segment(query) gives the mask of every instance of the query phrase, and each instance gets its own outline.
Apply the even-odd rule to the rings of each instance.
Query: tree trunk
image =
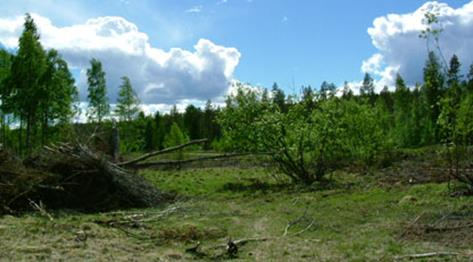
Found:
[[[23,152],[21,151],[23,151],[22,144],[22,135],[23,123],[23,119],[20,115],[20,125],[18,131],[18,152],[20,156],[21,156]]]
[[[119,130],[117,124],[115,120],[113,120],[112,127],[111,135],[110,139],[111,153],[112,158],[114,162],[118,162],[120,153],[120,145]]]
[[[31,146],[30,142],[31,128],[31,116],[29,115],[27,116],[26,131],[26,153],[29,154],[30,152]]]
[[[46,144],[46,140],[48,136],[48,118],[47,114],[45,114],[45,115],[42,122],[41,139],[41,145],[44,146]]]

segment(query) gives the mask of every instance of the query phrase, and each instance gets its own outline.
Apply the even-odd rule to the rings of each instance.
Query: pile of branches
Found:
[[[5,151],[0,151],[0,213],[13,213],[27,209],[33,206],[45,206],[49,208],[65,208],[86,211],[105,211],[119,208],[142,207],[150,207],[159,205],[169,199],[169,195],[164,194],[142,177],[112,162],[106,154],[93,150],[87,146],[79,143],[72,144],[62,144],[45,148],[34,156],[22,161]]]
[[[90,146],[78,142],[66,144],[66,143],[45,147],[39,152],[23,161],[17,158],[11,153],[0,149],[0,213],[15,213],[32,208],[39,209],[45,207],[49,209],[71,209],[89,212],[104,211],[123,208],[130,208],[151,207],[168,202],[173,196],[161,192],[148,181],[135,173],[138,169],[180,165],[189,163],[235,157],[248,154],[227,154],[194,158],[183,160],[172,160],[150,161],[151,157],[177,151],[192,145],[207,142],[207,139],[199,139],[184,144],[145,154],[135,159],[116,163],[112,157]]]

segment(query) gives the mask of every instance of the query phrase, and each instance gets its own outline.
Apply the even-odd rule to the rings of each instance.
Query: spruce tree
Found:
[[[469,94],[473,94],[473,64],[471,66],[470,64],[470,68],[467,76],[467,91]]]
[[[93,58],[90,62],[91,68],[87,69],[88,91],[88,98],[89,102],[88,109],[88,118],[93,121],[97,120],[100,124],[104,118],[109,114],[110,110],[110,106],[108,100],[107,94],[106,85],[105,73],[102,68],[102,64],[98,59]]]
[[[132,121],[136,116],[139,111],[139,104],[140,102],[138,97],[134,91],[130,81],[127,76],[122,76],[122,83],[119,89],[119,96],[117,100],[118,103],[115,112],[119,117],[121,121]]]
[[[444,91],[444,84],[445,80],[444,76],[441,71],[441,67],[436,56],[433,52],[430,52],[424,69],[424,80],[423,91],[425,98],[427,106],[428,106],[431,123],[430,123],[434,130],[434,141],[430,142],[438,142],[439,134],[439,130],[437,125],[437,121],[440,114],[440,108],[439,103]]]
[[[274,83],[272,87],[272,93],[273,99],[272,99],[274,104],[282,111],[280,112],[287,112],[286,97],[284,91],[278,87],[277,83]]]
[[[191,140],[202,138],[201,131],[201,119],[202,113],[201,109],[198,108],[193,105],[188,105],[185,110],[183,117],[183,121],[185,129],[186,129]]]
[[[374,81],[372,77],[371,77],[369,73],[365,73],[364,79],[360,88],[360,95],[363,96],[370,96],[374,95]]]
[[[155,148],[154,130],[153,123],[152,119],[147,119],[146,121],[146,125],[144,135],[144,150],[148,152],[154,150]]]

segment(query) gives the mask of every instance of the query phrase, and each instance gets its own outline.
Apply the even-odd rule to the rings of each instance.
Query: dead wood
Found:
[[[113,163],[109,157],[103,153],[94,151],[86,145],[78,143],[61,143],[53,146],[46,147],[35,155],[23,161],[17,160],[9,152],[0,151],[0,213],[11,213],[31,209],[41,212],[47,209],[65,208],[86,211],[106,211],[119,208],[144,207],[154,207],[169,200],[169,196],[162,193],[144,178]]]
[[[131,172],[109,161],[106,155],[95,152],[85,145],[79,144],[60,144],[62,145],[45,148],[51,153],[47,158],[40,162],[39,167],[43,163],[42,167],[57,174],[61,174],[59,184],[63,186],[66,192],[70,193],[80,206],[92,207],[96,206],[100,209],[102,200],[105,207],[115,206],[118,207],[152,207],[164,202],[165,196],[155,188],[152,184],[142,177]]]
[[[175,165],[177,166],[185,164],[189,164],[189,163],[206,161],[213,160],[217,160],[226,159],[244,156],[253,155],[250,153],[229,153],[225,154],[217,155],[213,156],[199,157],[183,160],[165,160],[161,161],[149,162],[136,164],[129,166],[132,168],[140,169],[141,168],[149,168],[165,166],[171,166]]]
[[[397,256],[396,255],[395,260],[401,260],[406,259],[410,260],[415,259],[419,259],[433,257],[455,256],[461,255],[459,254],[461,253],[453,252],[430,252],[428,253],[410,254],[411,255]]]
[[[161,150],[156,151],[145,154],[135,159],[119,163],[117,165],[123,167],[132,165],[141,162],[154,156],[173,152],[184,148],[192,145],[197,144],[204,143],[208,141],[207,139],[201,139],[197,140],[194,140],[184,144],[173,147],[168,148]]]

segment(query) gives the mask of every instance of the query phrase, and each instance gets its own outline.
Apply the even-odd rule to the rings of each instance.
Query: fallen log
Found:
[[[130,168],[140,169],[143,168],[149,168],[173,165],[177,165],[177,166],[190,163],[197,162],[213,160],[218,160],[238,157],[252,155],[252,153],[226,153],[228,154],[223,154],[212,156],[198,157],[189,159],[181,160],[166,160],[150,162],[140,163],[130,165]]]
[[[123,167],[129,166],[143,161],[157,155],[169,153],[179,150],[192,145],[197,144],[204,143],[208,141],[207,139],[200,139],[198,140],[194,140],[184,144],[160,150],[148,153],[141,156],[132,160],[127,161],[119,163],[116,165]]]

